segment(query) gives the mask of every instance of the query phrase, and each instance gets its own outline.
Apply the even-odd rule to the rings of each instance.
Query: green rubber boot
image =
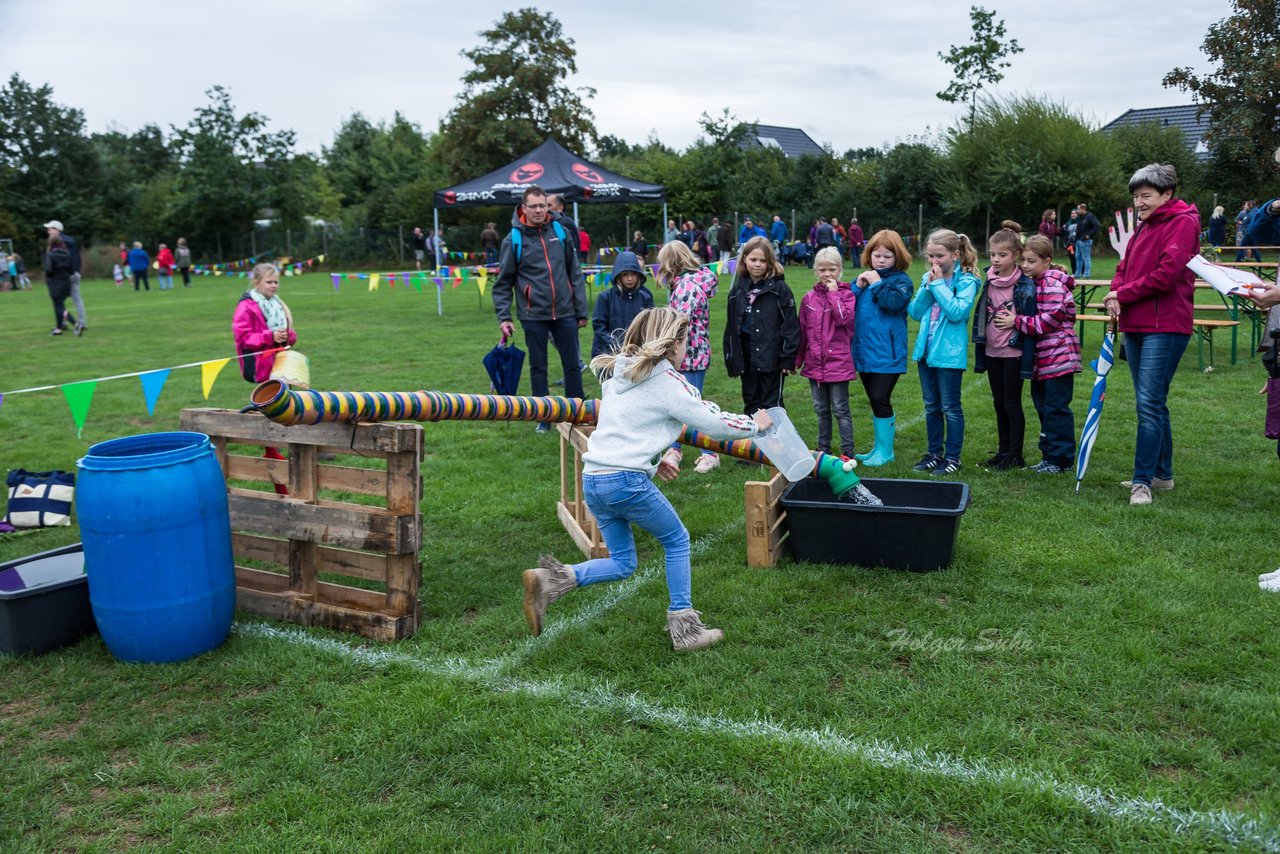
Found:
[[[894,446],[896,427],[896,416],[891,416],[887,418],[873,418],[874,446],[868,454],[860,454],[856,456],[865,466],[878,467],[894,461]]]

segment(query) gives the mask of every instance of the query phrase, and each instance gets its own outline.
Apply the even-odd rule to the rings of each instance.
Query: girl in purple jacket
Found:
[[[1041,424],[1039,447],[1044,460],[1032,470],[1042,474],[1059,474],[1075,466],[1075,418],[1071,409],[1075,374],[1081,371],[1080,344],[1075,330],[1076,308],[1073,295],[1075,280],[1053,263],[1053,242],[1039,233],[1027,239],[1022,251],[1022,270],[1035,283],[1036,313],[1025,316],[1006,309],[998,314],[993,323],[1003,329],[1013,329],[1035,340],[1035,354],[1031,396]]]
[[[799,312],[800,342],[797,366],[802,376],[809,379],[818,425],[817,450],[829,454],[832,440],[831,417],[833,412],[839,429],[843,456],[852,458],[854,451],[853,429],[849,403],[849,382],[856,377],[851,351],[855,312],[855,298],[849,283],[839,281],[842,270],[842,260],[839,250],[828,246],[817,253],[814,266],[817,280],[812,290],[803,297]]]

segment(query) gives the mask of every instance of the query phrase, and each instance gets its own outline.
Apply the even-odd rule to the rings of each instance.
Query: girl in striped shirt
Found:
[[[1041,424],[1039,447],[1044,460],[1032,470],[1045,474],[1057,474],[1073,468],[1075,457],[1075,425],[1071,405],[1074,389],[1074,376],[1081,371],[1080,343],[1074,328],[1076,309],[1073,294],[1075,280],[1060,267],[1053,264],[1053,243],[1041,234],[1028,237],[1022,251],[1021,265],[1025,274],[1036,283],[1036,314],[1018,315],[1010,310],[1000,312],[993,323],[1001,329],[1013,329],[1036,340],[1031,396]]]

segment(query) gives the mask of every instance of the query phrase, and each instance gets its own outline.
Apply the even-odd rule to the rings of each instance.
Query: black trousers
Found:
[[[1075,374],[1069,373],[1064,375],[1031,383],[1031,396],[1041,423],[1039,447],[1045,460],[1064,468],[1069,468],[1075,465],[1075,426],[1073,413],[1070,405],[1073,398]]]
[[[998,434],[998,452],[1010,454],[1019,457],[1023,456],[1025,420],[1022,404],[1023,380],[1020,373],[1020,357],[986,357],[986,369],[995,411]]]
[[[548,336],[552,339],[559,353],[565,379],[565,397],[584,398],[582,374],[579,364],[580,357],[578,327],[575,318],[561,318],[547,321],[521,320],[525,337],[533,396],[547,396],[549,392],[548,367]]]
[[[139,290],[139,282],[149,291],[149,273],[146,269],[139,271],[133,271],[135,292]]]
[[[891,395],[901,375],[896,373],[881,373],[859,372],[858,376],[866,393],[874,418],[888,418],[893,417],[894,413],[891,403]]]

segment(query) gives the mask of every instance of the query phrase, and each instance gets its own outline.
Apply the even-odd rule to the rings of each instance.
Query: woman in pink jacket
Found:
[[[834,413],[840,434],[842,455],[852,459],[855,450],[848,392],[849,384],[856,376],[851,350],[855,313],[855,298],[849,283],[838,281],[843,267],[839,249],[827,247],[817,251],[814,266],[818,280],[801,301],[799,316],[801,334],[797,367],[801,375],[809,379],[818,425],[817,450],[829,454],[832,440],[831,418]]]
[[[278,296],[279,272],[273,264],[259,263],[251,271],[251,288],[242,296],[235,309],[232,327],[242,375],[246,381],[253,383],[263,382],[270,378],[276,352],[287,345],[293,345],[297,338],[288,307]],[[276,448],[267,446],[263,456],[268,459],[285,459]],[[287,495],[287,487],[277,481],[274,485],[276,493]]]
[[[1172,490],[1174,486],[1172,463],[1172,430],[1167,398],[1173,375],[1192,335],[1195,274],[1185,264],[1200,251],[1200,219],[1196,207],[1173,197],[1179,179],[1173,165],[1151,164],[1136,171],[1129,183],[1139,222],[1126,247],[1105,302],[1108,314],[1119,321],[1136,396],[1138,424],[1132,479],[1122,484],[1130,489],[1130,505],[1150,505],[1153,490]]]

